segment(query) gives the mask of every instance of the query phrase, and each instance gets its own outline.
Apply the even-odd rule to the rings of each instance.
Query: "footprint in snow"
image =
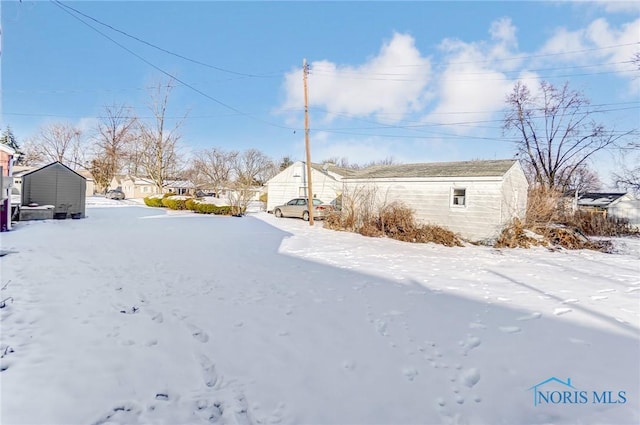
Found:
[[[96,421],[91,423],[91,425],[100,425],[118,423],[135,423],[133,419],[140,415],[142,411],[138,406],[132,403],[127,403],[114,407],[113,409]]]
[[[568,308],[555,308],[553,312],[553,314],[557,316],[562,315],[568,313],[572,311],[572,309]]]
[[[516,319],[518,321],[525,321],[537,319],[541,318],[542,314],[539,312],[534,312],[532,313],[527,315],[521,316]]]
[[[375,327],[377,332],[382,336],[387,336],[387,322],[379,319],[375,321]]]
[[[481,345],[482,340],[479,337],[470,335],[465,341],[461,341],[461,343],[463,355],[467,355],[471,350]]]
[[[202,343],[204,343],[208,342],[209,338],[208,334],[201,329],[196,327],[197,326],[189,325],[189,327],[191,331],[192,336],[198,341]]]
[[[403,375],[410,381],[413,381],[419,373],[417,369],[413,367],[405,367],[402,371]]]
[[[205,385],[210,388],[214,387],[218,381],[218,375],[215,366],[207,356],[203,355],[200,358],[200,364],[202,368],[202,374]]]
[[[498,329],[502,332],[512,334],[521,332],[521,328],[520,328],[516,326],[503,326]]]
[[[590,296],[591,299],[595,301],[603,300],[608,299],[608,296],[600,295],[602,296]]]
[[[483,324],[479,322],[473,322],[469,323],[469,328],[472,329],[486,329],[486,325]]]
[[[469,388],[473,387],[479,382],[480,378],[480,371],[476,368],[470,368],[460,373],[459,379],[463,384]]]

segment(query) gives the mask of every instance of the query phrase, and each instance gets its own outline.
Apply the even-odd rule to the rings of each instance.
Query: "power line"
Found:
[[[114,31],[134,40],[153,48],[168,54],[196,64],[223,72],[245,77],[260,78],[271,78],[279,76],[280,72],[276,73],[279,75],[274,76],[266,74],[252,74],[231,70],[217,66],[208,64],[204,62],[184,56],[161,47],[130,34],[111,25],[101,21],[57,0],[50,0],[55,4],[61,7],[68,9],[80,15]]]
[[[215,98],[200,90],[188,83],[180,79],[174,75],[164,70],[120,43],[74,14],[62,6],[58,4],[57,0],[53,0],[51,1],[66,13],[90,28],[121,48],[145,63],[163,74],[204,97],[238,114],[270,126],[290,130],[298,130],[295,128],[284,126],[260,119],[242,111]]]

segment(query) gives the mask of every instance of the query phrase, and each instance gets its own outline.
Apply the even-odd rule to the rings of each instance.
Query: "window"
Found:
[[[453,189],[452,204],[454,206],[466,206],[466,189]]]

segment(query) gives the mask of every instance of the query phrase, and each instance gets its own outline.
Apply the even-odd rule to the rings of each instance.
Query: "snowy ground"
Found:
[[[92,198],[85,219],[19,223],[12,232],[3,233],[0,290],[1,309],[0,416],[1,424],[417,424],[640,423],[640,239],[618,240],[619,254],[603,254],[591,251],[499,250],[483,247],[448,248],[434,245],[415,245],[327,230],[295,219],[278,219],[263,212],[240,218],[199,215],[148,208],[129,200],[123,202]],[[569,393],[565,403],[537,403],[531,387],[552,377],[571,382],[572,389],[554,380],[537,389]]]

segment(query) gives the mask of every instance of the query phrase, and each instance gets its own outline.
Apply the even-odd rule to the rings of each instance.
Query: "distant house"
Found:
[[[126,198],[130,199],[133,198],[144,198],[159,193],[157,186],[152,180],[147,178],[127,175],[113,176],[108,188],[111,190],[114,189],[119,189],[123,191]]]
[[[627,220],[629,224],[640,229],[640,200],[636,199],[631,193],[621,192],[591,192],[579,194],[577,201],[577,206],[579,210],[602,214],[608,217],[612,217]]]
[[[22,185],[21,192],[22,200],[21,221],[23,217],[23,212],[27,213],[27,207],[34,204],[39,206],[48,205],[53,207],[53,218],[80,218],[85,217],[86,187],[86,178],[59,162],[54,162],[22,175]]]
[[[11,199],[11,192],[13,184],[12,177],[14,157],[16,153],[14,149],[4,144],[0,144],[0,231],[7,231],[11,229],[12,204]]]
[[[528,185],[523,169],[517,160],[481,160],[475,161],[409,164],[376,166],[364,169],[343,178],[343,190],[345,194],[364,189],[374,191],[378,206],[397,201],[401,201],[415,212],[415,217],[420,222],[442,226],[470,240],[479,241],[497,237],[506,223],[515,218],[524,218],[526,212]]]
[[[84,177],[85,177],[86,183],[86,196],[88,197],[93,196],[96,192],[96,183],[91,172],[86,170],[80,170],[82,171],[77,171],[78,173]]]
[[[307,196],[307,171],[306,162],[301,161],[297,161],[272,178],[266,183],[267,191],[267,211],[271,212],[275,206],[283,204],[296,197]],[[313,194],[317,198],[327,203],[334,201],[339,197],[343,189],[342,179],[346,176],[354,173],[354,171],[335,166],[331,164],[312,164],[311,169],[311,178]]]
[[[166,193],[172,193],[178,195],[185,195],[192,194],[195,190],[195,185],[191,181],[185,180],[166,180],[163,185],[163,191]]]

